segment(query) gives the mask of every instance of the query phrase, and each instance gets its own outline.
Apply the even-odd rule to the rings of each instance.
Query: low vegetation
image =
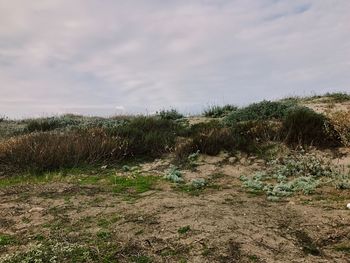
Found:
[[[109,118],[88,117],[68,115],[26,120],[0,120],[0,246],[0,262],[147,262],[264,262],[296,260],[341,262],[349,253],[348,235],[349,231],[347,207],[350,185],[349,145],[350,137],[350,118],[345,94],[328,94],[328,98],[320,97],[316,101],[331,100],[331,104],[314,105],[312,100],[293,98],[273,102],[265,101],[239,108],[233,106],[213,107],[207,110],[205,116],[185,117],[173,109],[161,111],[151,116],[116,116]]]
[[[331,183],[338,188],[341,184],[346,188],[350,175],[341,174],[341,169],[335,167],[326,159],[317,156],[317,155],[306,152],[302,149],[291,155],[269,162],[270,169],[266,171],[256,173],[250,177],[242,176],[241,180],[246,188],[254,192],[265,192],[269,200],[275,201],[281,198],[290,196],[296,193],[300,192],[307,195],[313,193],[319,185],[326,183]]]
[[[198,152],[204,154],[215,155],[222,151],[232,152],[236,151],[257,152],[268,142],[285,142],[290,145],[311,145],[323,147],[332,147],[340,145],[348,145],[349,141],[348,113],[335,113],[324,115],[290,101],[262,101],[243,108],[238,108],[228,105],[222,107],[214,106],[205,112],[206,116],[217,117],[227,115],[223,121],[218,120],[190,125],[185,121],[178,122],[180,117],[184,121],[183,116],[173,109],[160,111],[156,116],[124,116],[109,119],[92,117],[88,118],[71,115],[20,121],[17,130],[7,140],[5,135],[0,146],[0,165],[4,171],[17,170],[25,170],[47,171],[63,168],[75,167],[80,165],[93,164],[99,165],[117,163],[134,158],[153,158],[158,157],[165,153],[174,152],[178,160],[185,160],[190,154]],[[345,95],[336,94],[331,96],[338,98],[345,98]],[[10,121],[4,119],[3,124]]]
[[[204,112],[204,116],[207,117],[216,118],[220,118],[224,117],[237,110],[238,109],[236,106],[227,104],[229,105],[219,106],[217,105],[211,106],[207,109]]]

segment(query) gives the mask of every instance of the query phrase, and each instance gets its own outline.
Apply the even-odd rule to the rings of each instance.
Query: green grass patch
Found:
[[[153,176],[149,176],[138,175],[134,176],[114,176],[110,179],[113,186],[113,191],[116,193],[121,193],[140,194],[148,191],[154,189],[155,182],[156,183],[159,179],[159,177]]]
[[[178,233],[180,234],[184,234],[188,233],[191,229],[189,225],[187,226],[185,226],[178,229]]]
[[[14,243],[15,243],[15,238],[13,236],[5,234],[0,234],[0,248],[5,246],[10,245]]]

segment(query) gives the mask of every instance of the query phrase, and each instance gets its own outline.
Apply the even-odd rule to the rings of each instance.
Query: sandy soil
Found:
[[[350,201],[350,191],[337,191],[332,188],[320,188],[315,194],[307,196],[299,195],[276,202],[267,201],[265,196],[249,193],[241,185],[239,176],[265,169],[264,161],[242,156],[236,159],[225,155],[217,157],[201,157],[195,170],[188,170],[184,174],[187,181],[197,178],[205,178],[212,181],[214,187],[209,187],[195,195],[180,191],[170,182],[160,180],[153,189],[141,194],[135,199],[128,199],[123,195],[114,193],[102,185],[86,185],[64,182],[54,182],[43,184],[29,184],[5,187],[0,189],[0,233],[12,235],[22,241],[1,249],[0,253],[9,253],[20,250],[26,250],[31,243],[35,242],[34,237],[39,234],[48,239],[52,238],[73,242],[82,242],[84,236],[94,236],[103,228],[111,233],[110,241],[118,245],[133,244],[133,248],[141,251],[155,262],[341,262],[350,262],[349,251],[336,249],[340,247],[350,248],[350,210],[346,209],[346,203]],[[144,173],[161,175],[169,165],[168,160],[157,160],[142,166]],[[340,159],[346,165],[350,164],[348,155]],[[187,232],[180,234],[180,229],[188,226]],[[108,225],[100,224],[101,220],[108,220]]]

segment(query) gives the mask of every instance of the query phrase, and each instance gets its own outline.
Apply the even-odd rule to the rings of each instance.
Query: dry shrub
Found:
[[[122,159],[126,155],[128,147],[127,141],[123,140],[119,137],[110,136],[102,129],[85,130],[87,131],[59,133],[49,132],[35,133],[21,136],[7,140],[0,145],[0,162],[2,166],[13,169],[41,171],[67,167],[72,167],[80,164],[103,163]]]
[[[190,138],[179,137],[176,142],[174,149],[174,153],[177,160],[179,161],[187,159],[190,154],[194,152],[195,152],[195,148],[193,142],[194,141]]]
[[[246,122],[243,122],[236,124],[233,128],[236,132],[258,143],[278,140],[280,138],[280,134],[282,126],[282,123],[278,121],[250,121]]]
[[[335,130],[338,134],[341,140],[341,143],[345,146],[350,146],[350,110],[346,110],[348,111],[338,111],[332,112],[330,111],[326,112],[329,121],[332,125]]]
[[[193,143],[195,150],[199,150],[202,153],[210,155],[217,155],[221,150],[225,150],[230,151],[234,149],[234,139],[232,135],[231,129],[227,128],[213,128],[208,130],[200,132],[193,136]]]
[[[316,112],[308,108],[304,107],[295,107],[289,111],[283,121],[283,133],[285,137],[286,142],[291,145],[297,145],[302,144],[307,145],[311,145],[323,147],[329,147],[338,146],[340,143],[340,139],[332,124],[328,122],[327,118],[322,114]]]

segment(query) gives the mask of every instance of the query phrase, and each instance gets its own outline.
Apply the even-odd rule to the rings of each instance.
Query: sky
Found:
[[[242,105],[265,99],[273,99],[297,95],[307,95],[338,91],[350,92],[350,0],[127,0],[0,0],[0,114],[15,118],[70,113],[105,116],[128,113],[152,113],[160,109],[176,108],[185,113],[196,113],[211,105],[231,104]]]

